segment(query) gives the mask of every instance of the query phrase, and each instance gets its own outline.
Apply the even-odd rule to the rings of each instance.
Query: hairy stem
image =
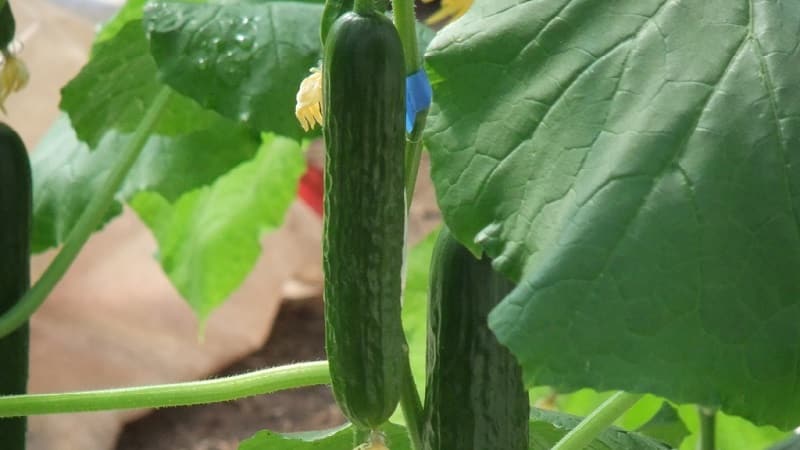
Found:
[[[610,426],[623,414],[640,400],[642,396],[641,394],[631,394],[623,392],[617,392],[585,418],[582,422],[561,439],[551,450],[582,450],[589,446],[592,441],[604,430]]]
[[[407,74],[412,74],[421,68],[421,59],[419,53],[416,32],[416,20],[413,0],[392,0],[393,8],[394,22],[400,36],[404,50],[405,62]]]
[[[227,401],[289,389],[330,383],[330,378],[327,360],[282,366],[224,378],[202,381],[128,388],[66,393],[0,396],[0,417],[11,417],[48,414],[147,408],[156,408],[193,405]]]
[[[75,259],[90,236],[98,227],[114,199],[115,195],[140,154],[146,142],[165,107],[171,92],[168,88],[163,88],[156,97],[131,138],[121,151],[115,166],[113,167],[101,189],[90,202],[67,237],[62,248],[41,277],[23,297],[15,305],[0,317],[0,338],[5,337],[29,320],[30,316],[40,307]]]
[[[393,7],[394,21],[403,46],[406,71],[406,75],[413,74],[421,68],[421,61],[418,49],[416,30],[416,22],[413,0],[392,0]],[[421,450],[422,446],[421,427],[423,416],[422,406],[411,370],[406,347],[405,363],[403,368],[400,406],[406,421],[413,449]],[[405,176],[406,206],[410,208],[413,197],[421,155],[421,136],[424,129],[427,116],[427,111],[416,116],[413,131],[406,137],[405,154]]]
[[[422,151],[422,134],[424,130],[427,118],[428,110],[424,110],[417,114],[412,132],[407,137],[405,147],[405,174],[406,182],[405,186],[406,190],[407,205],[410,207],[414,194],[420,163]]]

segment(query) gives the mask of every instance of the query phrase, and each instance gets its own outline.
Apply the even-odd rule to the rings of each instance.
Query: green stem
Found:
[[[406,345],[405,352],[405,362],[402,373],[400,406],[406,422],[413,449],[422,450],[422,431],[423,409],[413,377],[408,356],[408,350]],[[421,68],[421,60],[418,49],[416,30],[416,22],[413,0],[392,0],[393,8],[394,22],[403,45],[406,74],[413,74]],[[427,111],[417,114],[412,132],[407,137],[405,147],[405,175],[406,205],[409,210],[413,198],[421,154],[421,138],[427,118]]]
[[[700,406],[698,408],[700,423],[700,439],[698,443],[698,450],[715,450],[716,447],[715,442],[715,422],[716,412],[714,409]]]
[[[266,394],[282,390],[330,383],[330,378],[327,360],[289,365],[256,371],[246,374],[211,380],[151,386],[68,393],[20,395],[0,397],[0,417],[11,417],[48,414],[127,409],[152,408],[193,405],[227,401],[252,396]]]
[[[592,441],[638,401],[643,396],[640,394],[631,394],[623,392],[618,392],[597,408],[557,443],[551,450],[582,450],[588,447]]]
[[[416,20],[413,0],[393,0],[393,10],[394,22],[400,36],[404,51],[405,62],[407,74],[412,74],[419,70],[421,66],[421,59],[419,53],[416,32]]]
[[[353,11],[359,14],[363,15],[373,13],[375,12],[375,0],[355,0],[354,2]]]
[[[406,357],[402,375],[400,405],[406,424],[411,441],[413,449],[420,450],[423,448],[422,439],[423,407],[414,380],[408,356],[408,348],[406,344],[404,348]]]
[[[407,204],[409,208],[411,204],[415,190],[419,169],[422,151],[422,135],[427,121],[428,110],[424,110],[417,114],[412,132],[407,137],[405,147],[405,183]]]
[[[62,248],[41,277],[17,304],[0,317],[0,338],[5,337],[26,322],[35,311],[39,308],[70,266],[90,236],[98,227],[114,199],[116,193],[137,159],[168,101],[171,91],[167,88],[163,88],[156,97],[131,138],[123,148],[116,163],[101,189],[88,205],[67,237]]]

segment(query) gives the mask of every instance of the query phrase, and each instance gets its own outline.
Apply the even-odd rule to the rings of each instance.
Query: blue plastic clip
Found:
[[[406,129],[409,134],[412,131],[417,114],[430,106],[432,99],[432,90],[426,72],[422,69],[406,77]]]

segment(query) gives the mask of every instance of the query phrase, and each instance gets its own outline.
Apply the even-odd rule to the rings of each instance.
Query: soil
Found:
[[[233,402],[159,410],[126,426],[118,441],[116,450],[237,450],[239,442],[264,429],[286,432],[293,432],[334,427],[346,421],[335,404],[329,387],[312,387],[238,400]],[[324,329],[322,299],[316,299],[284,301],[269,340],[262,348],[217,375],[224,376],[300,361],[324,359]]]

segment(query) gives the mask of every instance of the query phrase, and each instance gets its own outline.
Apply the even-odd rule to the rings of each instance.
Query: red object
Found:
[[[323,201],[324,189],[323,174],[320,169],[312,165],[308,165],[307,170],[300,180],[298,194],[305,204],[312,208],[321,218],[323,213]]]

